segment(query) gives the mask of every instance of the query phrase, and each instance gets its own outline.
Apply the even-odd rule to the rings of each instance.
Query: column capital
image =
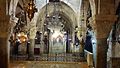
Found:
[[[95,15],[89,19],[90,23],[91,27],[92,26],[97,38],[106,38],[108,35],[111,29],[113,24],[114,24],[117,19],[117,16],[115,15]]]
[[[95,21],[116,21],[117,19],[117,15],[107,15],[100,14],[92,16],[89,20],[90,22]]]

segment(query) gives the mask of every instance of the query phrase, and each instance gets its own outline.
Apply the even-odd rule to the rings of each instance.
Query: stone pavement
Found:
[[[87,63],[85,62],[50,62],[46,61],[48,62],[42,61],[12,61],[9,66],[9,68],[88,68]]]

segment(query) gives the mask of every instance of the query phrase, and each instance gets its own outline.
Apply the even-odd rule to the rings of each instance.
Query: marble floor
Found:
[[[14,61],[10,62],[9,68],[88,68],[87,63],[85,62],[57,62],[43,61]]]

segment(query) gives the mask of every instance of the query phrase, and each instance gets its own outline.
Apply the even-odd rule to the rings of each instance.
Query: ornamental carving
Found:
[[[112,26],[114,23],[117,17],[114,15],[96,15],[94,16],[89,19],[90,23],[91,27],[92,26],[95,33],[97,37],[102,38],[103,38],[107,37],[112,27]]]

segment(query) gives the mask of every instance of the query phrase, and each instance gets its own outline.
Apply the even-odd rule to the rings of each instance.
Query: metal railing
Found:
[[[44,54],[38,55],[34,55],[33,60],[34,61],[55,61],[68,62],[82,62],[86,61],[84,57],[82,56],[81,58],[81,54],[77,53],[70,53],[72,54],[68,53],[70,54],[65,53],[59,54],[60,53],[56,54],[58,53],[54,54]],[[29,61],[30,60],[28,55],[12,55],[11,57],[10,55],[11,60],[22,61]]]

